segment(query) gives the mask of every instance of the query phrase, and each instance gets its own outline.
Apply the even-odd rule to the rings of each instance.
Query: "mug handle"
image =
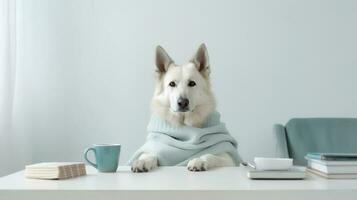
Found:
[[[87,155],[89,151],[93,151],[95,155],[96,153],[95,149],[91,147],[92,148],[88,148],[85,150],[84,157],[87,162],[94,167],[97,168],[97,164],[96,164],[92,162],[88,159]]]

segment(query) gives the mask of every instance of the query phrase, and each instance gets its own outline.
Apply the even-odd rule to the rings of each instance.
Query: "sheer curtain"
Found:
[[[15,0],[1,0],[0,9],[1,13],[0,22],[0,176],[1,176],[13,171],[14,161],[13,157],[17,157],[14,153],[13,149],[12,118],[12,112],[14,96],[15,80],[16,56],[16,15],[15,10],[16,4]]]

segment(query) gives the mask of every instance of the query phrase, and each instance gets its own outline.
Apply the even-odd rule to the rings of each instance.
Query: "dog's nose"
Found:
[[[189,102],[190,101],[186,98],[179,98],[177,102],[179,107],[179,108],[183,110],[188,108]]]

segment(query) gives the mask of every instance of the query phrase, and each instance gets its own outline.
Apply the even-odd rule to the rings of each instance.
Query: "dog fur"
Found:
[[[158,116],[176,126],[186,125],[196,127],[201,127],[211,113],[215,110],[216,106],[215,99],[211,89],[210,78],[210,69],[208,52],[205,44],[201,44],[194,56],[187,64],[177,66],[171,58],[161,46],[156,47],[156,84],[154,93],[151,104],[152,113]],[[187,166],[189,171],[204,171],[214,167],[227,166],[234,166],[234,162],[228,153],[218,155],[208,154],[192,159]],[[156,168],[159,164],[156,156],[147,151],[138,157],[139,158],[132,163],[132,172],[146,172]],[[184,100],[185,105],[178,103]]]

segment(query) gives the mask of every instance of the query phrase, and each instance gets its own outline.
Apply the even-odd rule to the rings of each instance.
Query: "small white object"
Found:
[[[298,166],[294,166],[288,170],[256,170],[254,169],[247,172],[247,176],[252,179],[297,179],[304,179],[306,175],[306,171],[305,167]]]
[[[255,157],[254,160],[256,169],[259,170],[289,170],[293,165],[293,159],[285,158],[269,158],[259,157]]]

